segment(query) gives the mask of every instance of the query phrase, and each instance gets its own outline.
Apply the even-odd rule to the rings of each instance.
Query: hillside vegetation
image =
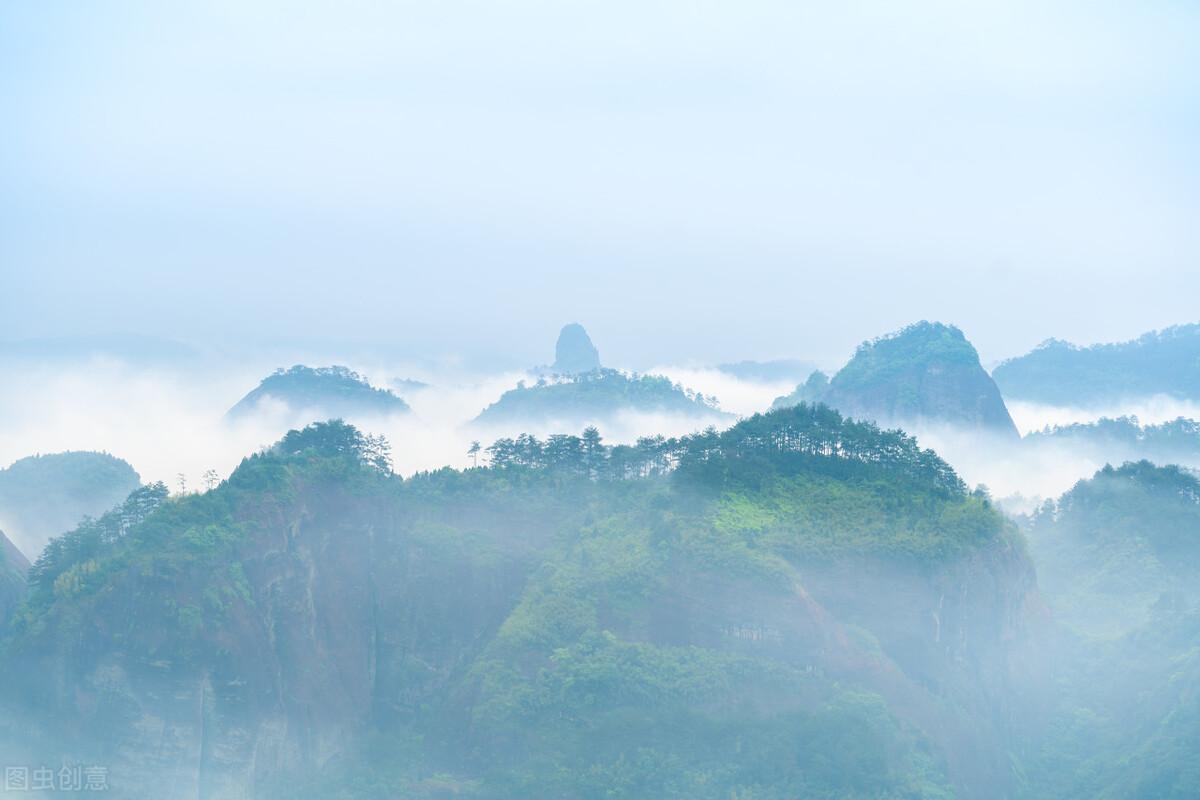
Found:
[[[0,667],[13,678],[0,690],[12,718],[29,720],[21,746],[110,763],[120,796],[291,797],[833,798],[984,797],[1011,780],[1012,725],[1000,712],[1024,681],[1016,643],[1029,642],[1031,571],[1014,530],[939,459],[904,435],[846,421],[829,409],[803,406],[750,419],[727,430],[608,448],[597,436],[504,439],[491,447],[493,466],[462,472],[446,469],[401,481],[387,469],[387,445],[337,421],[312,426],[245,460],[225,484],[205,494],[170,499],[160,485],[139,490],[122,507],[58,540],[31,570],[31,597],[14,621]]]

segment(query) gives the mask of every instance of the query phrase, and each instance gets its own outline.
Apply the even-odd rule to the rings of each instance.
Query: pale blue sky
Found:
[[[862,339],[925,317],[960,324],[988,360],[1018,353],[1050,335],[1088,342],[1128,338],[1144,330],[1200,318],[1200,6],[1192,2],[1091,3],[501,2],[74,3],[12,0],[0,14],[0,339],[129,332],[195,342],[279,341],[379,342],[398,351],[512,355],[521,364],[547,359],[558,325],[575,319],[588,326],[607,361],[637,366],[666,361],[792,356],[836,360]]]

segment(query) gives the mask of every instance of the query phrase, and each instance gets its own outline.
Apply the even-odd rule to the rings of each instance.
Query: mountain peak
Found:
[[[852,416],[872,419],[885,424],[936,423],[983,429],[1015,437],[1017,431],[996,385],[981,366],[977,352],[959,328],[941,323],[921,321],[889,334],[861,343],[853,357],[822,390],[819,379],[799,388],[795,394],[776,402],[779,406],[802,400],[824,402]]]
[[[556,345],[556,357],[552,368],[557,374],[574,374],[593,371],[601,368],[598,351],[583,326],[577,323],[569,323],[561,329]]]

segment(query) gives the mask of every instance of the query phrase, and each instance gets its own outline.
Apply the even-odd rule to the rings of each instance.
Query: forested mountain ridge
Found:
[[[296,365],[288,369],[277,369],[229,410],[228,417],[237,418],[254,413],[264,401],[273,400],[282,403],[293,411],[310,411],[321,417],[334,417],[407,413],[410,409],[406,402],[389,390],[373,387],[363,376],[344,366],[337,366],[313,368],[302,365]]]
[[[993,376],[1007,397],[1065,406],[1094,405],[1161,394],[1200,402],[1200,323],[1175,326],[1145,334],[1131,341],[1082,347],[1060,340],[1048,340],[1026,355],[1007,360],[994,369]]]
[[[107,453],[84,451],[67,452],[31,456],[20,459],[5,469],[0,469],[0,526],[26,555],[35,559],[50,537],[69,531],[85,516],[100,514],[117,504],[140,483],[139,475],[128,462]]]
[[[957,327],[923,321],[896,332],[861,344],[852,359],[825,384],[823,373],[815,373],[791,395],[777,399],[772,407],[781,408],[800,402],[823,402],[850,416],[875,420],[882,424],[908,426],[947,425],[996,433],[1013,439],[1019,435],[997,387],[980,364],[977,352]]]
[[[728,430],[609,448],[593,432],[572,441],[519,438],[492,446],[493,466],[460,472],[447,469],[402,480],[387,471],[385,444],[338,422],[313,426],[248,459],[213,492],[175,499],[152,486],[95,525],[67,536],[31,570],[31,595],[4,647],[0,668],[16,678],[0,690],[15,719],[30,702],[43,709],[22,737],[32,753],[45,747],[110,764],[115,796],[179,797],[528,797],[727,798],[992,796],[1013,780],[1008,759],[1015,719],[1006,705],[1025,680],[1021,656],[1037,620],[1032,570],[1013,529],[939,459],[902,434],[846,421],[829,409],[804,406],[752,418]]]
[[[1200,793],[1200,555],[1200,480],[1175,466],[1157,467],[1145,461],[1102,469],[1033,516],[1027,524],[1030,547],[1038,565],[1039,580],[1059,627],[1055,691],[1044,730],[1030,737],[1036,754],[1027,760],[1028,798],[1143,798],[1147,800],[1184,800]]]
[[[604,368],[578,374],[541,377],[532,386],[521,382],[483,410],[474,421],[478,423],[555,423],[563,425],[581,425],[612,420],[622,412],[665,413],[717,420],[730,417],[717,406],[716,399],[693,392],[662,376],[627,374],[617,370]]]

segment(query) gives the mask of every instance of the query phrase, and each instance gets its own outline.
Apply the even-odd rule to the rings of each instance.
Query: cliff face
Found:
[[[777,400],[776,406],[786,406],[802,400],[823,402],[853,417],[871,419],[886,425],[912,426],[949,425],[1015,438],[1019,435],[995,383],[982,367],[975,349],[957,328],[937,323],[921,322],[890,335],[861,345],[853,358],[840,370],[823,390],[819,383],[801,386],[795,395]]]
[[[1015,739],[1011,707],[1025,687],[1024,661],[1040,618],[1032,570],[1010,530],[976,500],[935,490],[897,515],[874,484],[797,473],[770,479],[761,489],[716,491],[667,477],[607,483],[494,471],[448,472],[406,482],[320,459],[276,462],[261,456],[248,462],[216,493],[163,505],[140,535],[147,546],[81,571],[83,581],[59,580],[39,622],[19,632],[2,668],[14,678],[3,690],[13,715],[28,714],[36,748],[110,766],[114,796],[180,798],[330,796],[324,780],[353,781],[364,745],[384,736],[391,791],[406,797],[576,796],[633,781],[636,796],[724,797],[769,775],[779,797],[838,786],[849,796],[884,796],[939,787],[970,797],[995,797],[1012,780],[1004,754]],[[874,536],[850,547],[848,523],[864,510]],[[807,530],[812,513],[832,538],[814,545]],[[837,783],[865,773],[860,787]]]

